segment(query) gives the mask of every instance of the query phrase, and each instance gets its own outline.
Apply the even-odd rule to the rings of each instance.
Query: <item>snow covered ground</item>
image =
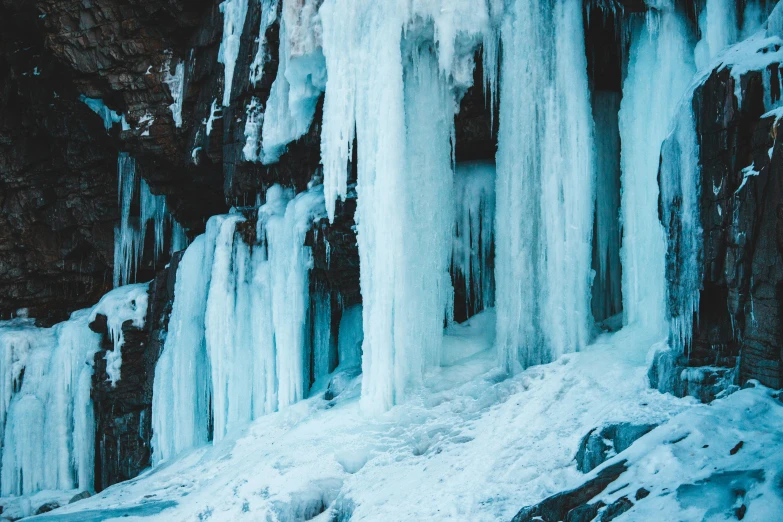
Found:
[[[592,427],[611,422],[660,423],[687,409],[704,408],[691,399],[678,399],[647,387],[645,355],[658,340],[629,329],[601,336],[583,352],[566,355],[550,364],[533,367],[507,380],[496,368],[490,321],[479,315],[465,326],[452,326],[447,333],[444,350],[460,351],[468,356],[428,376],[425,387],[410,400],[377,417],[363,414],[359,407],[360,376],[342,394],[328,402],[321,394],[259,419],[238,432],[231,433],[217,445],[198,448],[131,481],[113,487],[92,498],[68,506],[33,520],[148,520],[279,521],[302,520],[454,520],[477,521],[510,520],[519,509],[549,495],[580,484],[586,476],[576,470],[574,458],[580,440]]]

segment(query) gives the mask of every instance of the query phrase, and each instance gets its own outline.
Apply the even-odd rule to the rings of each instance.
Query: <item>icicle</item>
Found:
[[[239,53],[240,41],[244,26],[248,8],[248,0],[224,0],[220,5],[220,10],[223,14],[223,35],[218,56],[218,62],[224,64],[224,85],[222,105],[226,108],[230,105],[235,66]]]
[[[136,185],[136,160],[127,153],[123,152],[118,155],[118,200],[120,211],[120,224],[115,228],[114,249],[114,286],[116,287],[127,284],[137,269],[136,260],[140,258],[139,253],[143,247],[143,237],[140,237],[138,230],[131,221],[130,212]]]
[[[517,1],[502,26],[503,57],[501,75],[499,148],[497,157],[496,282],[497,338],[501,365],[510,373],[531,365],[551,361],[562,353],[582,349],[588,342],[590,282],[590,251],[594,197],[592,157],[592,119],[590,114],[584,50],[581,5],[575,0],[566,0],[551,10],[548,3]]]
[[[153,195],[150,190],[149,186],[143,178],[140,182],[140,228],[139,232],[140,242],[139,248],[135,262],[136,268],[141,264],[143,253],[143,242],[146,235],[146,229],[149,221],[153,221],[154,241],[154,260],[157,261],[159,254],[163,249],[165,238],[165,226],[169,217],[166,210],[166,200],[164,195]]]
[[[349,307],[343,310],[339,325],[338,336],[338,344],[339,366],[346,368],[361,365],[363,335],[362,316],[362,305],[358,304]]]
[[[662,228],[658,218],[658,170],[661,145],[669,130],[679,100],[687,89],[695,70],[691,45],[685,23],[680,13],[671,8],[657,14],[647,14],[658,23],[640,23],[632,29],[628,71],[623,87],[619,124],[622,146],[621,156],[622,178],[621,210],[623,230],[621,257],[624,324],[640,324],[656,331],[663,331],[665,319],[665,241]]]
[[[452,269],[457,281],[464,281],[465,291],[465,309],[468,317],[473,315],[494,305],[494,274],[492,268],[492,252],[494,240],[495,198],[495,166],[493,162],[478,161],[457,164],[455,172],[455,213],[456,223],[452,254]]]

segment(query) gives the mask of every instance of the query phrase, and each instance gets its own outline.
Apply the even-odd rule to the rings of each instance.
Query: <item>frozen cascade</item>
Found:
[[[219,7],[223,15],[223,33],[217,61],[224,64],[224,77],[222,105],[226,107],[230,105],[235,66],[239,53],[241,37],[245,23],[248,7],[248,0],[224,0]]]
[[[464,304],[466,317],[470,317],[481,311],[494,306],[494,282],[493,259],[495,207],[495,164],[487,160],[457,163],[454,176],[455,184],[455,228],[451,264],[456,296],[461,293],[457,290],[464,286]]]
[[[99,313],[106,315],[117,354],[122,343],[121,324],[130,319],[137,328],[143,326],[146,313],[147,290],[145,285],[136,285],[110,291],[94,308],[74,312],[69,319],[50,328],[36,328],[33,320],[21,319],[0,322],[0,438],[2,442],[2,454],[0,462],[0,496],[27,495],[42,490],[93,490],[95,429],[94,412],[91,396],[94,356],[100,349],[101,336],[90,330],[89,325]],[[109,362],[107,370],[114,364]]]
[[[682,14],[672,6],[658,13],[649,13],[647,21],[641,21],[633,27],[627,76],[624,82],[619,121],[622,145],[621,158],[622,176],[621,213],[623,232],[621,255],[624,324],[636,324],[662,332],[665,327],[665,238],[658,216],[658,172],[661,144],[668,133],[680,99],[685,93],[695,71],[691,40]]]
[[[576,0],[564,0],[551,9],[548,3],[516,1],[504,20],[501,37],[504,54],[501,66],[499,143],[497,159],[495,276],[496,280],[497,343],[501,365],[508,371],[515,372],[530,365],[548,362],[564,353],[581,349],[588,343],[590,316],[591,245],[594,192],[592,146],[593,123],[591,117],[586,71],[581,3]]]
[[[673,131],[664,142],[661,151],[660,185],[662,209],[662,220],[667,233],[669,255],[674,257],[667,260],[670,283],[667,287],[667,310],[670,321],[670,347],[681,353],[689,353],[693,329],[694,314],[698,312],[702,275],[702,232],[700,209],[701,181],[699,159],[699,147],[694,113],[690,97],[686,97],[678,109]]]
[[[293,198],[292,192],[275,185],[267,191],[266,202],[259,210],[255,245],[249,245],[240,237],[239,230],[247,220],[240,214],[216,216],[209,220],[205,234],[196,239],[186,252],[179,266],[169,333],[156,369],[153,397],[153,462],[158,464],[189,448],[209,441],[210,418],[213,422],[212,439],[217,442],[232,430],[254,419],[305,398],[313,378],[318,378],[323,369],[310,368],[310,343],[307,334],[309,303],[315,299],[315,310],[329,310],[329,304],[309,295],[309,271],[312,266],[310,247],[305,245],[305,238],[313,223],[325,215],[322,189],[319,185]],[[314,339],[328,337],[330,320],[315,321]],[[335,359],[334,349],[322,356],[327,360]]]
[[[333,346],[333,341],[331,327],[332,312],[331,293],[324,285],[316,284],[313,308],[311,312],[311,321],[313,325],[313,344],[312,348],[313,356],[313,382],[321,382],[337,365],[336,357],[337,353]]]
[[[622,311],[620,248],[621,233],[619,220],[620,208],[620,141],[618,119],[621,97],[619,93],[607,91],[596,91],[593,96],[593,114],[596,130],[595,134],[596,166],[596,203],[593,248],[593,265],[596,270],[591,303],[593,315],[596,321],[602,321]]]
[[[179,264],[175,285],[175,297],[164,347],[156,366],[153,384],[152,427],[153,464],[158,464],[186,449],[206,443],[209,437],[209,425],[210,377],[205,338],[205,305],[212,264],[209,260],[215,245],[202,235],[197,238],[185,252]]]
[[[448,274],[454,219],[452,159],[453,119],[459,95],[472,81],[473,53],[490,25],[485,3],[456,1],[415,3],[327,0],[320,9],[324,52],[328,70],[321,145],[327,212],[333,218],[335,197],[345,197],[348,169],[354,137],[358,145],[357,224],[363,304],[363,353],[362,408],[377,413],[390,408],[421,382],[425,370],[440,363],[443,322],[452,306],[453,292]]]

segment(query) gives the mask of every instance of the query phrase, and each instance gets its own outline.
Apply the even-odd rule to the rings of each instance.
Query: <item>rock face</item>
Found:
[[[105,351],[114,349],[112,342],[107,334],[104,316],[99,315],[91,326],[93,330],[104,334],[101,351],[95,355],[95,372],[93,378],[93,397],[96,421],[95,490],[99,491],[109,486],[136,476],[151,464],[151,420],[152,396],[155,365],[163,346],[173,299],[177,262],[181,256],[175,255],[169,268],[161,271],[150,285],[148,310],[144,329],[134,328],[130,320],[123,324],[124,344],[122,348],[121,378],[113,387],[106,372]]]
[[[607,425],[595,428],[583,437],[576,455],[577,469],[584,473],[588,473],[613,456],[620,453],[628,448],[638,439],[656,427],[654,424],[633,424],[625,422],[616,424]]]
[[[781,92],[781,75],[776,63],[763,72],[753,72],[743,75],[741,81],[741,106],[735,95],[735,84],[729,70],[716,71],[695,91],[693,104],[700,144],[701,180],[701,220],[703,227],[703,279],[698,314],[694,321],[693,340],[690,356],[660,353],[651,372],[652,385],[660,387],[663,374],[670,375],[668,387],[680,395],[694,395],[706,401],[714,398],[722,389],[754,379],[773,388],[782,387],[783,303],[783,149],[776,137],[780,127],[774,117],[763,117],[765,96],[777,101]],[[667,276],[670,282],[676,282],[678,275],[676,261],[677,235],[669,237]]]

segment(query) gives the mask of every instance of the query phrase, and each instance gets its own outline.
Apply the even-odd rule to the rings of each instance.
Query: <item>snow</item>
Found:
[[[258,97],[252,97],[250,104],[246,107],[246,120],[244,133],[246,141],[243,151],[244,158],[248,161],[259,161],[260,149],[261,144],[259,140],[264,119],[263,106]]]
[[[123,323],[130,320],[135,328],[144,327],[147,311],[149,282],[141,284],[134,284],[116,288],[103,296],[99,302],[90,311],[89,322],[94,321],[99,314],[106,316],[109,335],[113,343],[113,350],[106,353],[107,373],[113,386],[120,380],[122,360],[121,350],[124,343],[124,334],[122,328]]]
[[[89,329],[90,310],[73,312],[70,319],[51,328],[36,328],[33,320],[21,319],[0,322],[0,352],[2,356],[2,371],[0,375],[0,386],[3,395],[0,410],[0,437],[2,441],[2,460],[0,466],[0,493],[2,497],[26,495],[18,503],[6,498],[0,499],[5,514],[30,515],[29,507],[43,496],[50,497],[52,492],[33,495],[44,489],[69,491],[72,497],[75,489],[91,490],[93,485],[94,433],[93,407],[90,394],[92,381],[94,354],[100,349],[100,336]]]
[[[244,26],[248,8],[248,0],[225,0],[218,6],[223,15],[223,33],[218,56],[218,62],[224,64],[224,76],[222,105],[226,107],[230,106],[234,75],[234,71],[240,48],[240,41]]]
[[[456,325],[445,333],[444,346],[461,344],[463,357],[428,375],[414,394],[382,415],[368,416],[361,411],[359,376],[335,399],[327,402],[320,394],[262,418],[212,446],[199,448],[134,480],[113,487],[92,498],[58,511],[63,520],[78,520],[82,513],[105,510],[108,521],[135,506],[175,504],[163,511],[145,516],[143,520],[187,520],[208,517],[214,521],[286,520],[302,518],[368,520],[462,520],[476,522],[511,519],[518,509],[563,489],[579,485],[586,477],[576,470],[574,458],[580,439],[595,426],[616,422],[660,423],[697,404],[693,399],[677,399],[648,388],[644,356],[651,345],[661,340],[634,329],[603,336],[580,353],[570,354],[553,363],[532,367],[506,380],[497,368],[492,343],[495,322],[484,312],[470,322],[472,326]]]
[[[658,218],[658,171],[661,145],[668,134],[680,100],[688,88],[695,70],[691,41],[682,14],[672,7],[657,14],[648,14],[649,19],[636,24],[632,29],[628,71],[624,84],[620,113],[621,158],[622,176],[621,215],[623,232],[621,252],[624,324],[639,324],[654,330],[663,330],[665,318],[665,264],[666,246],[662,227]]]
[[[526,367],[551,361],[568,352],[578,351],[587,345],[590,328],[591,237],[594,208],[593,129],[587,81],[580,2],[568,0],[551,9],[546,3],[516,2],[504,20],[501,38],[505,56],[501,63],[500,110],[497,162],[495,280],[496,285],[497,341],[500,364],[507,372],[517,372]]]
[[[737,189],[734,194],[736,196],[746,184],[749,177],[757,176],[761,173],[754,169],[754,163],[750,163],[752,164],[742,169],[743,178],[741,184]]]
[[[222,109],[218,104],[218,100],[214,99],[211,105],[209,118],[204,122],[206,126],[206,135],[209,136],[211,134],[215,120],[222,118]]]

